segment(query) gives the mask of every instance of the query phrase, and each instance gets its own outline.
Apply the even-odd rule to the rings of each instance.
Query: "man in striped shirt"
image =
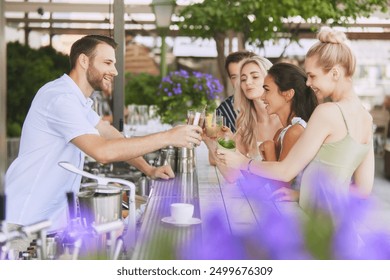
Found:
[[[252,57],[256,55],[255,53],[247,51],[238,51],[229,54],[226,59],[225,64],[225,68],[227,72],[233,88],[234,89],[239,79],[240,65],[239,63],[244,59]],[[234,134],[236,130],[235,123],[237,115],[234,109],[234,94],[227,98],[217,107],[216,111],[217,115],[223,115],[225,120],[225,124]]]

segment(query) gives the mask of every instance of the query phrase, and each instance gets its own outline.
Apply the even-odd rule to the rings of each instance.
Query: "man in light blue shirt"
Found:
[[[54,231],[65,228],[67,224],[67,205],[66,192],[78,193],[82,177],[65,170],[57,164],[61,161],[67,161],[82,170],[86,154],[102,163],[107,163],[121,161],[127,161],[150,177],[167,179],[175,177],[170,166],[152,167],[141,156],[169,145],[181,147],[191,147],[194,143],[199,145],[201,140],[201,129],[197,126],[187,125],[175,127],[167,131],[136,138],[124,138],[122,134],[112,126],[101,119],[92,108],[91,94],[96,90],[110,90],[114,78],[118,73],[115,67],[115,54],[116,42],[108,37],[97,35],[89,35],[80,39],[73,44],[70,53],[70,73],[46,84],[39,90],[34,99],[23,126],[19,154],[7,171],[5,185],[7,202],[6,207],[6,219],[7,223],[19,225],[27,225],[46,220],[50,220],[52,226],[49,230]]]

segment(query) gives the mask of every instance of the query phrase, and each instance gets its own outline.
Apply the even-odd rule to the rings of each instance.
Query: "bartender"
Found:
[[[118,73],[115,66],[115,51],[117,44],[112,38],[99,35],[88,35],[78,40],[72,45],[70,53],[70,73],[48,83],[39,89],[31,105],[23,126],[19,154],[6,172],[5,190],[7,199],[6,208],[6,221],[11,227],[27,225],[46,220],[52,222],[49,232],[64,229],[67,224],[67,192],[78,193],[81,181],[81,177],[60,167],[57,162],[66,161],[81,169],[83,169],[85,154],[104,164],[113,162],[126,161],[150,177],[166,179],[173,178],[174,174],[170,166],[152,167],[143,159],[143,155],[169,145],[189,148],[194,144],[201,144],[200,127],[191,125],[181,125],[166,131],[136,138],[124,138],[120,132],[107,122],[103,121],[92,108],[91,94],[95,91],[110,91],[114,78]]]

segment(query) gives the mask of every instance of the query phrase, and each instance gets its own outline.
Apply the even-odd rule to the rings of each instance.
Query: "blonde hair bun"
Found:
[[[320,30],[317,36],[318,40],[323,43],[340,44],[346,43],[347,42],[347,38],[344,32],[335,30],[327,26],[323,26]]]

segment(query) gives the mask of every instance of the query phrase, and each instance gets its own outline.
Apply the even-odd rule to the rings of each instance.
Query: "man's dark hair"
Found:
[[[228,67],[230,63],[238,63],[244,59],[252,57],[256,55],[255,53],[248,51],[238,51],[231,53],[226,57],[225,64],[225,68],[230,78],[230,75]]]
[[[93,57],[96,46],[103,43],[107,44],[116,49],[117,45],[117,44],[114,39],[103,35],[87,35],[76,41],[72,46],[70,52],[69,59],[70,63],[70,67],[71,71],[75,66],[77,60],[80,55],[80,54],[84,54],[88,57]]]

